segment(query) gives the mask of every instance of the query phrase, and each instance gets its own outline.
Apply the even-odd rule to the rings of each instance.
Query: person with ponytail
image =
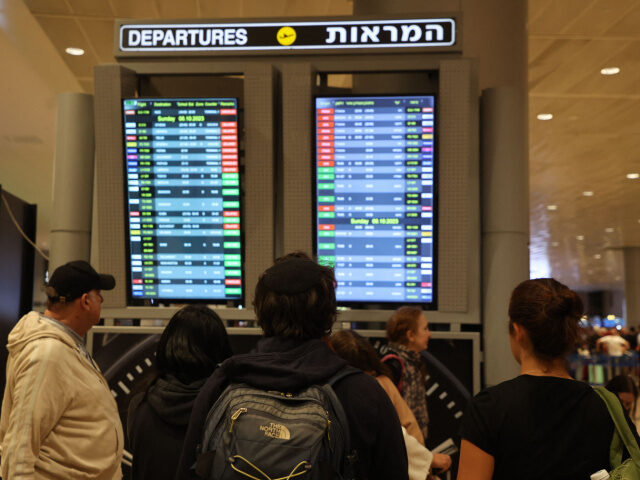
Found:
[[[579,296],[563,284],[551,278],[524,281],[515,288],[510,298],[508,329],[512,354],[520,366],[520,375],[483,391],[473,398],[466,410],[461,423],[461,453],[458,474],[458,480],[519,479],[589,479],[591,474],[602,469],[610,470],[609,453],[614,427],[606,406],[590,385],[571,379],[567,369],[566,355],[572,351],[578,338],[578,324],[583,312],[583,305]]]

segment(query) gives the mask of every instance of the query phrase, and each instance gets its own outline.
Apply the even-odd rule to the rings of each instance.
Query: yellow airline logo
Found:
[[[288,46],[292,45],[295,41],[297,37],[296,31],[292,27],[284,26],[278,30],[276,37],[279,44],[284,46]]]

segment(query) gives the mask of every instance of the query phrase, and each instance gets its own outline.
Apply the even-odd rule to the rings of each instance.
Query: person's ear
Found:
[[[83,309],[87,310],[90,307],[89,302],[89,297],[88,293],[84,293],[80,298],[80,303]]]
[[[408,330],[406,333],[406,338],[408,343],[410,343],[414,341],[415,337],[416,336],[414,331],[412,330]]]
[[[520,325],[516,323],[512,323],[513,335],[514,339],[520,344],[522,343],[524,338],[526,335],[525,329]]]

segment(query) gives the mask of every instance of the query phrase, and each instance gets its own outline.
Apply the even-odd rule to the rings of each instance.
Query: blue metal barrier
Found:
[[[605,385],[612,377],[623,374],[630,375],[637,380],[640,374],[639,359],[637,352],[626,352],[621,356],[612,356],[604,354],[592,354],[588,357],[576,354],[568,356],[569,372],[575,379],[587,382],[593,385]]]

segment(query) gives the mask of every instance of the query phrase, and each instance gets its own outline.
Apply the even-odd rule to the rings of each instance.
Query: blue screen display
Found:
[[[125,148],[129,260],[128,264],[130,301],[239,301],[243,295],[239,161],[238,156],[238,107],[236,98],[123,99],[124,142]]]
[[[435,308],[436,275],[437,205],[435,176],[436,160],[436,121],[435,96],[372,96],[368,97],[319,97],[315,99],[315,137],[316,143],[315,170],[316,250],[319,262],[334,267],[338,284],[336,295],[339,303],[417,303],[429,308]]]

